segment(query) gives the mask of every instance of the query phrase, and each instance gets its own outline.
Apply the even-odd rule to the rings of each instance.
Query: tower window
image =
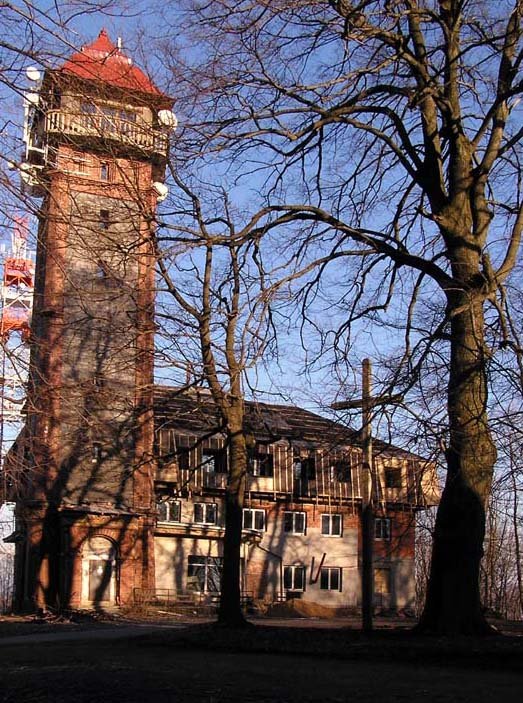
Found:
[[[93,442],[92,447],[91,457],[91,461],[94,465],[95,464],[101,461],[102,457],[102,447],[101,443],[97,442]]]
[[[96,279],[101,282],[107,287],[117,288],[121,284],[121,280],[116,276],[107,263],[102,260],[98,260],[97,264],[96,273]]]
[[[101,162],[100,165],[100,180],[104,181],[108,181],[113,180],[110,165],[108,162]]]
[[[110,214],[109,210],[102,209],[99,213],[99,229],[107,231],[110,227]]]
[[[72,162],[72,169],[74,173],[83,174],[87,174],[87,160],[83,154],[79,153],[74,153],[71,158]]]

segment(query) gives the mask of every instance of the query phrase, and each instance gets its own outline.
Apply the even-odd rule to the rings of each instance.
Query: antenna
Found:
[[[41,78],[41,73],[39,69],[35,67],[31,66],[26,69],[26,77],[32,82],[38,82]]]

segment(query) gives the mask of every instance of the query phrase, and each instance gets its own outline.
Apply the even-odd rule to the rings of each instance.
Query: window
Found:
[[[102,447],[101,443],[97,442],[93,442],[92,446],[91,461],[94,464],[99,463],[102,459]]]
[[[199,592],[204,592],[219,593],[221,588],[221,580],[223,565],[223,559],[220,557],[210,557],[191,555],[188,558],[188,572],[187,589]]]
[[[198,524],[217,524],[217,505],[214,503],[194,503],[194,522]]]
[[[351,465],[349,460],[339,460],[334,463],[332,468],[333,472],[334,479],[339,482],[351,483]]]
[[[300,458],[299,457],[294,459],[294,472],[295,478],[299,480],[303,480],[308,481],[315,480],[316,476],[316,463],[314,457]]]
[[[397,489],[401,488],[402,484],[402,477],[401,468],[391,467],[385,467],[385,487],[388,489]]]
[[[338,536],[342,535],[342,514],[321,514],[321,535]]]
[[[391,518],[377,517],[375,520],[375,538],[382,540],[390,540],[391,536]]]
[[[99,228],[102,230],[108,230],[110,227],[110,213],[108,210],[102,209],[99,213]]]
[[[158,520],[164,522],[181,522],[181,503],[177,500],[164,500],[166,501],[157,502],[156,506],[158,514]]]
[[[306,526],[306,513],[302,512],[293,511],[284,512],[284,532],[294,534],[305,534]]]
[[[75,173],[82,174],[87,174],[87,161],[84,155],[80,153],[76,153],[72,155],[73,169],[72,169]]]
[[[177,462],[179,470],[187,471],[190,467],[190,450],[187,448],[181,448],[176,451]]]
[[[248,529],[260,531],[265,531],[265,510],[259,509],[243,509],[243,529]]]
[[[109,279],[109,274],[107,264],[102,260],[98,260],[97,264],[96,273],[96,278],[101,281],[105,281]]]
[[[342,591],[341,569],[337,567],[322,567],[320,574],[320,589],[325,590]]]
[[[114,164],[107,161],[101,161],[100,164],[100,180],[105,181],[114,181]]]
[[[305,590],[305,566],[284,566],[284,590],[301,591]]]
[[[248,457],[249,465],[249,473],[254,476],[265,477],[273,477],[274,471],[273,455],[265,448],[264,452],[258,445],[255,450],[251,450]]]
[[[207,471],[218,473],[227,473],[228,468],[227,465],[227,453],[225,449],[211,449],[204,448],[202,451],[202,465]]]

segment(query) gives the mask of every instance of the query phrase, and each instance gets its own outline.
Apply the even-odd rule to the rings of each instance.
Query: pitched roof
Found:
[[[344,446],[361,447],[361,439],[359,431],[302,408],[294,406],[269,404],[252,401],[245,401],[245,418],[246,430],[254,435],[257,440],[270,442],[284,439],[294,444],[311,447],[318,446],[335,448]],[[203,435],[220,432],[220,419],[218,410],[209,393],[204,389],[193,390],[188,392],[182,389],[164,386],[154,386],[154,408],[156,427],[170,427],[183,434]],[[374,451],[382,454],[400,456],[406,458],[421,459],[416,455],[382,441],[374,440]]]
[[[355,430],[325,418],[302,408],[293,406],[266,404],[253,401],[245,401],[245,414],[246,430],[256,436],[259,440],[274,441],[280,438],[314,443],[325,442],[356,442],[358,434]],[[220,430],[220,419],[218,410],[209,393],[201,388],[196,391],[186,392],[176,388],[156,386],[154,394],[154,405],[157,424],[163,424],[196,434],[209,433]]]
[[[80,51],[73,54],[61,68],[62,72],[75,75],[79,78],[107,83],[119,88],[158,96],[162,96],[161,92],[141,69],[132,64],[132,60],[125,55],[111,40],[105,29],[102,29],[97,39],[91,43],[82,47]]]

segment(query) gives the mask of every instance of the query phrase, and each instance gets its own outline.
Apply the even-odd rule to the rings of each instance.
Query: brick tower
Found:
[[[71,57],[61,68],[46,71],[37,93],[30,93],[26,134],[27,162],[21,166],[22,176],[32,195],[43,198],[40,215],[31,342],[31,367],[26,426],[13,453],[22,457],[23,471],[18,502],[17,597],[18,607],[110,606],[129,601],[133,590],[154,585],[153,416],[152,412],[154,301],[154,253],[151,234],[157,201],[166,193],[163,182],[168,146],[168,131],[176,125],[170,102],[102,31],[96,40]]]

